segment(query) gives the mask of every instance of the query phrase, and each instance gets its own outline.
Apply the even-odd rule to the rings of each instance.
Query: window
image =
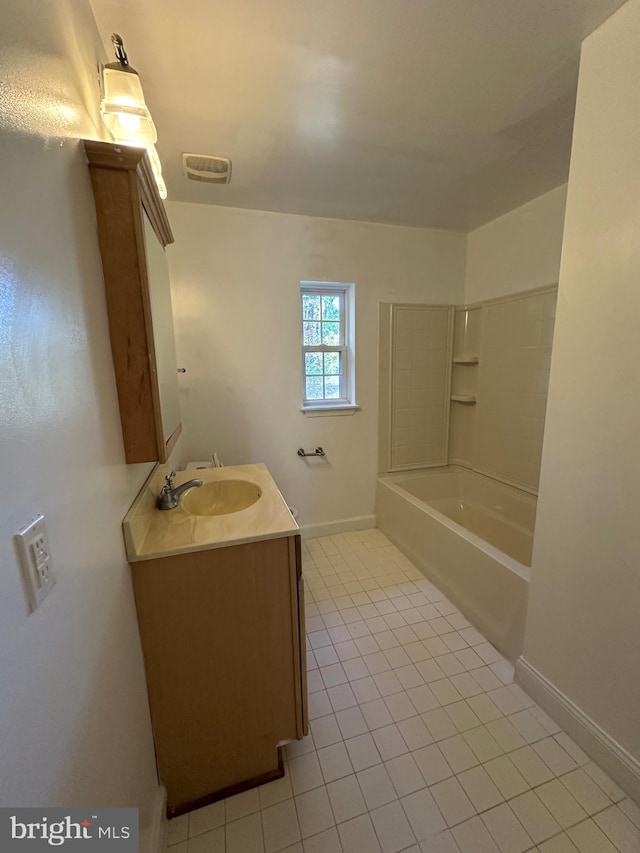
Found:
[[[315,282],[302,282],[301,287],[303,378],[303,410],[338,408],[355,408],[354,396],[353,319],[353,285]]]

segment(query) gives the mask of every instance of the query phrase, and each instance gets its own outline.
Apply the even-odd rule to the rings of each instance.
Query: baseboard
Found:
[[[517,682],[584,751],[597,764],[636,802],[640,802],[640,762],[637,760],[551,682],[521,656],[517,661],[515,667],[515,677]]]
[[[159,783],[157,789],[152,810],[151,823],[148,838],[149,839],[147,847],[149,853],[164,853],[167,839],[167,821],[166,817],[167,797],[167,793],[165,787]],[[144,848],[141,844],[141,850]]]
[[[300,530],[301,534],[304,539],[310,539],[330,535],[335,535],[355,531],[373,528],[376,526],[376,515],[369,515],[349,518],[331,522],[301,526]]]

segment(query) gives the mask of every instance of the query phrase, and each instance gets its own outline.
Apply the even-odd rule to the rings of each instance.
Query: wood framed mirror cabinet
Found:
[[[166,461],[181,432],[179,393],[169,278],[165,247],[174,241],[170,225],[156,185],[151,165],[145,149],[95,141],[84,140],[96,207],[98,233],[103,269],[112,353],[115,372],[126,463]]]

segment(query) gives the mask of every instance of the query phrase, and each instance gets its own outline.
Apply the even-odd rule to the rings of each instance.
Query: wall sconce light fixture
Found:
[[[113,33],[111,38],[115,51],[116,61],[104,66],[102,76],[102,98],[100,108],[103,121],[111,133],[115,142],[119,143],[147,148],[160,194],[163,199],[167,194],[163,178],[160,160],[154,144],[157,139],[157,132],[149,110],[145,102],[142,87],[138,73],[130,64],[120,35]]]
[[[101,112],[103,120],[117,142],[126,143],[136,142],[141,145],[154,144],[157,139],[157,132],[148,108],[145,102],[142,87],[138,73],[129,64],[121,36],[115,33],[111,37],[114,47],[117,61],[105,65],[103,69],[103,97],[101,103]]]

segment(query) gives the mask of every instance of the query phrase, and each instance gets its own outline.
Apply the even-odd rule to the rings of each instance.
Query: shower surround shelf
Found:
[[[479,362],[479,357],[476,355],[462,355],[460,356],[456,356],[452,359],[454,364],[469,365],[477,365]]]
[[[465,403],[470,404],[474,404],[478,401],[475,395],[453,394],[450,399],[455,402]]]

